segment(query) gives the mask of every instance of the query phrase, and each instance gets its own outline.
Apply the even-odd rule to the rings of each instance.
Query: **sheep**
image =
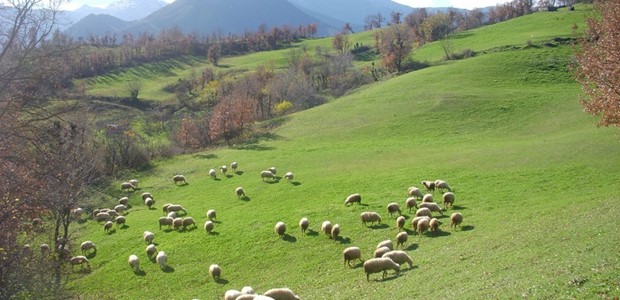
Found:
[[[455,197],[454,193],[450,192],[447,192],[442,195],[444,207],[446,209],[448,209],[448,207],[452,207],[455,199]]]
[[[167,256],[164,251],[159,251],[157,255],[156,256],[156,261],[159,265],[161,269],[167,269]]]
[[[417,226],[418,233],[421,234],[425,233],[429,228],[430,226],[430,219],[428,218],[423,218],[418,221]]]
[[[123,197],[119,199],[118,202],[119,205],[124,205],[126,206],[128,204],[129,198],[127,197]]]
[[[436,203],[432,202],[426,202],[420,204],[420,208],[426,208],[430,210],[432,212],[439,212],[443,217],[443,211],[441,207]]]
[[[377,249],[382,247],[386,247],[392,250],[394,249],[393,244],[394,243],[390,240],[385,240],[381,242],[376,246]]]
[[[153,244],[148,244],[145,250],[148,258],[151,259],[157,253],[157,249],[155,245]]]
[[[267,291],[262,295],[273,298],[275,300],[300,300],[300,298],[297,294],[296,296],[293,291],[287,288],[275,288]]]
[[[277,172],[275,167],[271,167],[267,170],[274,175],[276,175],[276,171]]]
[[[436,180],[435,183],[435,188],[438,189],[443,192],[444,190],[448,190],[448,192],[452,192],[452,190],[446,181],[440,180]]]
[[[219,168],[220,170],[223,174],[224,175],[226,175],[226,173],[228,169],[226,165],[223,165]]]
[[[173,229],[181,229],[179,228],[183,226],[183,218],[178,217],[173,219]]]
[[[110,218],[111,219],[112,219],[118,215],[118,213],[114,210],[108,210],[107,213],[109,214]]]
[[[440,223],[438,219],[434,218],[433,218],[429,221],[429,225],[431,232],[439,232],[439,227]]]
[[[213,179],[217,179],[217,173],[215,169],[210,169],[208,173],[211,178]]]
[[[144,200],[144,204],[150,209],[155,203],[154,199],[150,197],[149,197]]]
[[[215,219],[216,219],[216,211],[213,209],[209,209],[206,213],[207,218],[212,221]]]
[[[356,203],[361,204],[361,200],[362,200],[361,196],[359,193],[355,193],[348,196],[345,200],[344,205],[347,206],[350,204]]]
[[[338,224],[336,224],[332,226],[331,234],[331,238],[334,240],[337,240],[339,236],[340,232],[340,225]]]
[[[285,234],[286,228],[285,223],[283,222],[277,222],[275,226],[274,227],[274,232],[278,234],[279,236],[283,236]]]
[[[432,218],[432,213],[430,209],[425,207],[422,207],[417,210],[415,215],[416,217],[423,216],[429,216],[427,217]]]
[[[399,216],[396,220],[396,226],[398,231],[402,230],[405,224],[406,220],[404,216]]]
[[[90,263],[88,259],[84,256],[74,256],[69,259],[69,262],[72,267],[72,269],[75,265],[79,265],[83,267],[83,263],[84,265],[85,263],[90,270]]]
[[[188,184],[187,183],[185,176],[183,175],[178,174],[173,176],[173,180],[175,184],[180,183]]]
[[[344,263],[349,265],[349,267],[352,267],[351,262],[357,259],[361,261],[363,264],[363,260],[361,258],[361,251],[359,247],[348,247],[343,251]]]
[[[435,189],[435,185],[434,181],[421,181],[421,183],[425,188],[428,191],[434,191]]]
[[[260,176],[263,181],[265,181],[265,179],[268,179],[275,180],[275,175],[269,171],[261,171]]]
[[[400,208],[401,207],[397,204],[399,203],[392,202],[387,205],[387,210],[389,215],[391,216],[394,214],[392,213],[398,212],[400,216],[401,215],[402,215]]]
[[[130,267],[134,272],[134,273],[138,273],[140,270],[139,262],[139,258],[135,255],[134,254],[130,255],[128,259],[128,263]]]
[[[419,188],[415,187],[411,186],[413,187],[409,187],[407,193],[409,197],[414,197],[418,199],[422,199],[423,197],[423,195]]]
[[[171,203],[167,203],[162,206],[162,212],[165,214],[169,212],[167,210],[169,206],[174,205]]]
[[[408,263],[409,267],[412,268],[413,266],[413,261],[412,259],[406,252],[402,251],[401,251],[396,250],[385,253],[382,257],[391,259],[396,263],[400,265],[405,264],[403,263]]]
[[[110,214],[107,212],[100,212],[95,215],[96,222],[97,221],[106,221],[110,220]]]
[[[246,197],[246,195],[244,189],[241,187],[237,187],[235,190],[235,192],[238,198],[245,197]]]
[[[148,244],[152,244],[155,236],[154,233],[153,233],[149,231],[144,231],[143,236],[144,241]]]
[[[22,254],[24,257],[28,257],[32,256],[32,249],[30,245],[29,244],[25,244],[22,249]]]
[[[44,243],[40,245],[40,252],[42,257],[46,257],[50,254],[51,250],[51,248],[48,244]]]
[[[114,224],[112,221],[108,221],[104,224],[103,228],[104,226],[104,232],[108,232],[109,234],[109,232],[112,228]]]
[[[412,221],[412,227],[415,233],[416,231],[417,233],[417,225],[421,219],[429,219],[430,222],[430,218],[427,216],[418,216],[420,217],[415,217]]]
[[[411,210],[414,206],[417,210],[418,206],[417,205],[416,198],[414,197],[410,197],[406,199],[406,204],[405,202],[407,209],[408,207],[409,213],[411,213]]]
[[[173,218],[173,219],[178,217],[177,214],[177,212],[175,211],[173,211],[169,213],[168,212],[167,217]]]
[[[127,182],[131,183],[134,187],[136,187],[137,189],[139,181],[136,179],[132,179]]]
[[[381,222],[381,217],[378,213],[374,212],[363,212],[360,214],[360,218],[363,224],[366,225],[366,223],[371,222],[371,226],[374,222],[377,222],[379,225]]]
[[[146,198],[154,198],[150,192],[144,192],[143,194],[142,192],[142,196],[141,194],[143,200],[146,200]]]
[[[287,172],[284,176],[285,180],[286,178],[288,182],[289,182],[294,179],[294,174],[291,172]]]
[[[132,184],[128,182],[122,182],[121,185],[121,189],[122,191],[126,191],[130,189],[133,191],[137,190],[136,189],[136,187]]]
[[[387,247],[380,247],[380,248],[375,249],[373,257],[377,258],[382,257],[382,255],[392,250],[393,249],[391,249]]]
[[[224,300],[234,300],[238,299],[239,296],[242,296],[242,294],[240,291],[234,290],[227,290],[224,295]]]
[[[84,254],[88,251],[91,250],[97,251],[96,246],[92,241],[84,241],[81,245],[80,249],[81,247],[82,254]]]
[[[273,298],[268,296],[262,295],[243,295],[240,297],[236,299],[239,300],[251,300],[249,299],[256,300],[276,300]]]
[[[399,232],[396,237],[396,241],[397,243],[396,247],[400,247],[398,246],[404,247],[404,244],[407,242],[408,236],[406,232]]]
[[[331,222],[326,220],[326,221],[323,222],[321,226],[321,231],[328,235],[332,235],[331,234],[332,225]]]
[[[450,227],[454,227],[455,230],[457,225],[460,227],[461,222],[462,224],[463,217],[461,213],[456,212],[452,214],[450,218]]]
[[[255,290],[250,286],[245,286],[241,289],[241,293],[244,294],[248,295],[252,295],[256,294]]]
[[[213,232],[214,227],[214,223],[211,221],[209,220],[205,222],[204,226],[205,232],[206,230],[208,234],[211,234],[212,230]]]
[[[84,211],[82,208],[78,207],[76,208],[71,210],[71,216],[75,219],[80,219]],[[33,227],[36,227],[41,226],[42,222],[43,221],[39,218],[34,218],[33,221]]]
[[[367,281],[369,281],[369,274],[383,272],[382,278],[385,279],[386,274],[387,270],[391,269],[395,271],[398,276],[400,270],[400,266],[391,259],[386,257],[386,258],[381,257],[379,258],[372,258],[364,262],[364,270],[367,276]]]
[[[432,194],[425,194],[422,199],[422,202],[425,203],[429,203],[434,202],[434,199]]]
[[[118,213],[122,213],[126,211],[127,209],[127,207],[126,206],[122,204],[119,204],[114,207],[114,211],[116,211]]]
[[[188,226],[193,225],[195,229],[196,228],[197,228],[196,224],[193,218],[191,217],[186,217],[182,219],[182,224],[184,229],[186,229]]]
[[[299,223],[299,226],[302,233],[305,233],[309,226],[309,220],[305,217],[301,219]]]
[[[236,171],[238,167],[238,163],[235,161],[236,162],[232,162],[231,165],[230,165],[233,172],[237,172]]]
[[[126,218],[123,216],[117,216],[115,220],[115,223],[119,226],[124,226],[126,222]]]
[[[209,268],[209,273],[213,278],[214,280],[220,278],[222,271],[221,267],[216,264],[211,264]]]
[[[169,212],[176,211],[176,212],[183,211],[184,214],[187,214],[186,210],[180,205],[174,204],[168,206],[166,211],[169,213]]]

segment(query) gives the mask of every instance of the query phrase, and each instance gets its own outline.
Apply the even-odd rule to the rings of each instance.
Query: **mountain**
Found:
[[[66,34],[72,37],[79,38],[85,38],[91,35],[98,36],[110,33],[119,33],[124,31],[132,23],[120,19],[116,17],[105,14],[90,14],[71,26],[65,30]]]
[[[90,6],[88,5],[84,5],[73,11],[65,11],[63,15],[64,19],[63,22],[69,26],[75,24],[87,16],[93,14],[106,14],[125,21],[132,21],[141,19],[167,5],[166,2],[159,0],[118,0],[103,8]]]

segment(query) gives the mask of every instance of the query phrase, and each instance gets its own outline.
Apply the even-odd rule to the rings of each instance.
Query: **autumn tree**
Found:
[[[332,45],[334,49],[343,54],[349,51],[351,47],[351,42],[347,33],[348,32],[340,32],[342,33],[337,33],[332,39]]]
[[[220,58],[221,56],[221,48],[219,44],[217,43],[215,43],[209,47],[208,50],[207,57],[210,62],[214,65],[217,66]]]
[[[410,53],[413,47],[413,44],[410,33],[404,24],[400,24],[398,25],[393,25],[387,29],[382,31],[381,41],[380,42],[380,51],[382,59],[382,63],[385,67],[394,72],[400,72],[404,70],[403,63]]]
[[[385,17],[380,13],[375,13],[377,14],[372,14],[367,16],[364,21],[364,26],[365,30],[369,30],[381,28],[384,21],[385,21]]]
[[[582,101],[585,111],[595,116],[600,117],[599,126],[620,126],[620,2],[613,0],[599,0],[594,2],[600,18],[592,17],[587,20],[587,27],[579,45],[576,57],[577,58],[576,77],[581,84],[583,92]]]
[[[228,95],[221,100],[214,108],[212,117],[209,126],[211,130],[210,135],[212,140],[222,139],[230,146],[233,139],[238,138],[253,120],[254,105],[254,101],[246,97]]]

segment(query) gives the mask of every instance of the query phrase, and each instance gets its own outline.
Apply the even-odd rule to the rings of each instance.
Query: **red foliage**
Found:
[[[241,96],[225,96],[214,108],[210,124],[210,134],[212,140],[223,139],[230,145],[231,140],[241,135],[248,124],[254,120],[253,113],[254,111],[255,101],[250,98]]]

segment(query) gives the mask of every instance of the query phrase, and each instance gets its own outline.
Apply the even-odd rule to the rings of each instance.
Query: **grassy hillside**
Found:
[[[127,216],[127,226],[105,235],[101,225],[90,220],[76,228],[80,241],[90,239],[98,245],[97,255],[91,255],[92,271],[72,271],[70,286],[84,298],[123,299],[222,299],[225,291],[251,285],[260,293],[274,287],[288,286],[304,299],[354,299],[389,298],[401,299],[558,298],[620,297],[620,241],[617,217],[620,213],[618,135],[616,129],[596,128],[578,103],[579,88],[566,71],[571,49],[563,46],[496,52],[421,70],[364,88],[351,95],[288,117],[284,125],[257,142],[160,161],[149,172],[127,175],[140,179],[140,191],[127,194],[133,206]],[[390,202],[404,203],[408,186],[418,186],[421,179],[446,179],[456,191],[456,207],[441,217],[441,234],[409,235],[406,251],[414,258],[414,269],[404,265],[399,276],[390,273],[385,281],[376,273],[368,283],[360,263],[354,268],[343,267],[341,251],[349,246],[360,246],[364,260],[370,257],[378,241],[396,238],[395,218],[388,216],[385,206]],[[157,221],[162,203],[181,203],[198,223],[198,228],[182,231],[158,229]],[[166,272],[147,260],[141,235],[146,229],[155,232],[157,247],[168,254],[170,267]],[[282,178],[276,183],[263,183],[257,173],[275,165],[279,176],[290,170],[297,175],[291,184]],[[238,160],[241,171],[212,180],[207,175],[209,169]],[[342,225],[342,238],[335,242],[318,232],[324,219]],[[361,211],[378,211],[383,217],[382,226],[366,227],[358,220]],[[215,234],[208,236],[201,227],[206,219],[205,212],[213,207],[218,213]],[[465,216],[462,229],[451,230],[447,215],[457,210]],[[135,275],[126,264],[129,254],[138,254],[144,273]],[[157,209],[149,210],[141,202],[140,193],[147,191],[155,195]],[[222,279],[215,281],[208,276],[208,266],[215,262],[223,268]],[[302,236],[296,225],[301,217],[309,217],[313,231]],[[362,194],[362,205],[343,206],[344,197],[355,192]],[[278,238],[272,229],[278,220],[287,223],[289,236]],[[171,177],[179,172],[187,177],[189,185],[174,186]],[[239,199],[233,194],[236,186],[244,186],[249,199]],[[126,195],[115,189],[110,193],[116,198]],[[412,215],[405,210],[408,231]]]

